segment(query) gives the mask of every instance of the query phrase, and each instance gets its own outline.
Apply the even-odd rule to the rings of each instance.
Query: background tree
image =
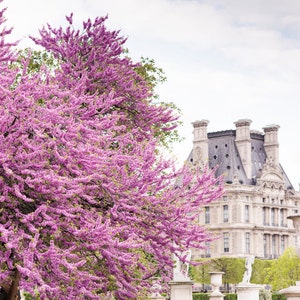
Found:
[[[229,290],[229,284],[236,284],[242,281],[243,276],[245,269],[244,264],[245,266],[245,259],[240,258],[221,257],[217,258],[209,259],[204,259],[198,260],[202,263],[198,265],[191,268],[192,274],[192,278],[197,282],[203,283],[203,286],[210,283],[210,276],[209,272],[217,271],[224,272],[223,278],[223,282],[226,289]]]
[[[59,61],[55,59],[51,53],[44,50],[38,50],[29,48],[25,48],[25,49],[18,50],[17,56],[16,60],[12,62],[12,68],[20,70],[19,76],[20,74],[20,77],[23,71],[24,71],[24,67],[27,67],[26,68],[27,75],[28,74],[33,74],[38,73],[42,71],[41,69],[46,66],[48,70],[49,69],[54,71],[59,68]],[[27,60],[27,65],[23,66],[24,60]]]
[[[213,171],[206,170],[201,176],[198,169],[194,173],[186,166],[177,171],[172,162],[166,160],[156,151],[161,139],[161,131],[173,131],[177,118],[169,107],[154,103],[153,92],[149,84],[137,71],[137,65],[124,55],[123,48],[126,40],[120,36],[118,31],[107,31],[104,17],[84,22],[82,31],[72,27],[72,15],[68,19],[69,25],[66,29],[47,27],[40,31],[41,37],[32,39],[60,64],[55,68],[50,68],[46,64],[37,71],[29,71],[31,60],[30,56],[20,60],[21,68],[11,68],[18,56],[10,49],[12,45],[5,43],[5,37],[10,31],[1,30],[0,73],[1,92],[0,119],[0,267],[0,282],[11,286],[10,296],[11,300],[18,287],[46,299],[96,299],[112,290],[116,299],[137,299],[140,294],[151,285],[151,277],[159,275],[166,281],[170,279],[170,271],[173,265],[172,254],[185,261],[181,251],[191,248],[201,249],[204,242],[213,240],[198,222],[199,207],[222,196],[221,180],[214,178]],[[181,183],[174,186],[179,177]]]
[[[205,288],[205,284],[210,284],[210,273],[209,275],[210,269],[210,259],[201,259],[196,261],[200,262],[201,263],[195,266],[191,266],[191,279],[196,282],[202,284],[202,289],[204,292]]]
[[[272,264],[276,261],[274,260],[269,260],[255,258],[252,270],[251,283],[264,284],[270,284],[267,279],[268,278],[267,275],[268,270],[272,267]]]
[[[243,276],[245,269],[244,264],[245,266],[245,259],[239,258],[222,257],[218,258],[212,259],[211,264],[211,270],[223,272],[225,273],[223,276],[223,283],[227,290],[229,289],[229,284],[237,284],[242,281]]]
[[[297,255],[294,248],[288,248],[279,259],[265,260],[256,258],[253,265],[251,280],[251,283],[254,283],[264,285],[269,285],[276,291],[289,286],[295,285],[295,281],[300,278],[300,260]],[[209,272],[214,271],[220,271],[224,272],[223,279],[224,284],[228,287],[231,284],[236,284],[242,281],[245,270],[245,259],[241,258],[236,258],[222,257],[224,258],[206,259],[200,259],[201,264],[197,266],[193,266],[191,269],[192,278],[197,282],[210,284],[210,277]]]
[[[269,268],[266,271],[266,279],[265,281],[271,284],[273,290],[278,290],[294,285],[296,281],[300,279],[300,260],[296,253],[295,248],[290,247],[286,249],[282,255],[271,263]]]
[[[155,88],[160,84],[164,83],[167,79],[164,72],[162,68],[156,66],[154,59],[144,58],[146,57],[142,57],[136,69],[137,73],[144,78],[152,92],[153,97],[158,104],[164,107],[171,108],[179,117],[181,114],[180,108],[170,101],[166,102],[160,100],[159,95],[155,92]],[[177,127],[182,125],[182,122],[178,119],[175,121],[173,121],[174,130],[170,130],[166,131],[162,130],[158,130],[156,133],[160,140],[160,144],[167,149],[171,150],[174,142],[180,142],[183,138],[179,134]]]

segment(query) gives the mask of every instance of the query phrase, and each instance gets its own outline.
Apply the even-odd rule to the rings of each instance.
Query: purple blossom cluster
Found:
[[[155,104],[148,84],[136,71],[136,64],[124,55],[124,39],[118,31],[109,31],[105,26],[105,18],[85,21],[81,30],[74,29],[70,15],[67,28],[53,28],[49,25],[41,30],[39,38],[31,38],[60,63],[55,70],[43,65],[40,72],[27,72],[30,55],[21,62],[22,67],[16,68],[11,67],[18,58],[13,44],[6,43],[5,38],[12,30],[3,28],[0,34],[0,247],[0,282],[2,286],[17,283],[18,288],[44,299],[98,299],[111,292],[117,299],[135,299],[150,287],[152,278],[159,275],[165,283],[170,279],[170,271],[173,265],[172,254],[180,255],[181,251],[190,248],[203,248],[206,241],[213,239],[197,221],[202,206],[220,197],[222,190],[221,180],[214,177],[213,171],[206,170],[203,174],[186,166],[177,171],[172,161],[162,158],[157,150],[158,140],[157,129],[171,130],[175,117],[171,109]],[[0,14],[1,27],[4,22],[4,9]],[[179,177],[180,183],[174,187]]]

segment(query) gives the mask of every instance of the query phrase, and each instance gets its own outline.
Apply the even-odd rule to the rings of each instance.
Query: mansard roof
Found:
[[[250,131],[251,149],[251,160],[252,178],[247,178],[238,150],[235,140],[236,136],[236,130],[226,130],[224,131],[212,132],[207,134],[208,140],[208,152],[209,166],[211,169],[217,167],[216,172],[216,176],[224,175],[224,181],[229,184],[236,183],[250,185],[256,185],[257,180],[260,176],[264,166],[266,163],[266,154],[264,146],[264,134],[256,131]],[[284,180],[286,190],[287,189],[294,189],[291,183],[281,165],[279,165],[279,170]],[[188,157],[188,161],[193,162],[193,150]]]

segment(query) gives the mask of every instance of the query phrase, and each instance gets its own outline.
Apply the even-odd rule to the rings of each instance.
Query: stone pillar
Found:
[[[208,163],[208,145],[207,130],[207,126],[209,122],[208,120],[202,120],[200,121],[196,121],[192,123],[194,129],[193,132],[194,137],[193,140],[193,164],[202,166]]]
[[[192,291],[193,281],[170,281],[169,284],[171,291],[170,300],[192,300]]]
[[[224,272],[211,272],[209,273],[211,276],[211,285],[213,290],[211,294],[210,295],[209,299],[212,300],[222,300],[224,299],[224,295],[221,293],[219,289],[222,284],[222,274],[223,276]]]
[[[261,286],[259,285],[248,283],[240,283],[236,286],[237,296],[237,300],[259,300],[259,291],[261,288]]]
[[[269,125],[263,128],[265,134],[264,139],[264,146],[269,163],[274,165],[275,166],[279,166],[279,152],[278,133],[278,129],[281,127],[278,125]]]
[[[296,286],[293,286],[280,290],[279,293],[285,295],[285,296],[287,299],[288,300],[300,300],[300,281],[296,281]]]
[[[239,154],[246,174],[248,178],[252,177],[251,156],[251,144],[250,129],[250,125],[252,121],[248,119],[242,119],[235,122],[234,123],[236,126],[236,139],[235,139]]]

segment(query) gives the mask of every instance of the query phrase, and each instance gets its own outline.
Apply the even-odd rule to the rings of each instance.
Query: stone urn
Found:
[[[222,284],[222,274],[223,276],[224,272],[210,272],[211,280],[212,292],[210,296],[223,296],[223,295],[220,291],[220,287]]]

